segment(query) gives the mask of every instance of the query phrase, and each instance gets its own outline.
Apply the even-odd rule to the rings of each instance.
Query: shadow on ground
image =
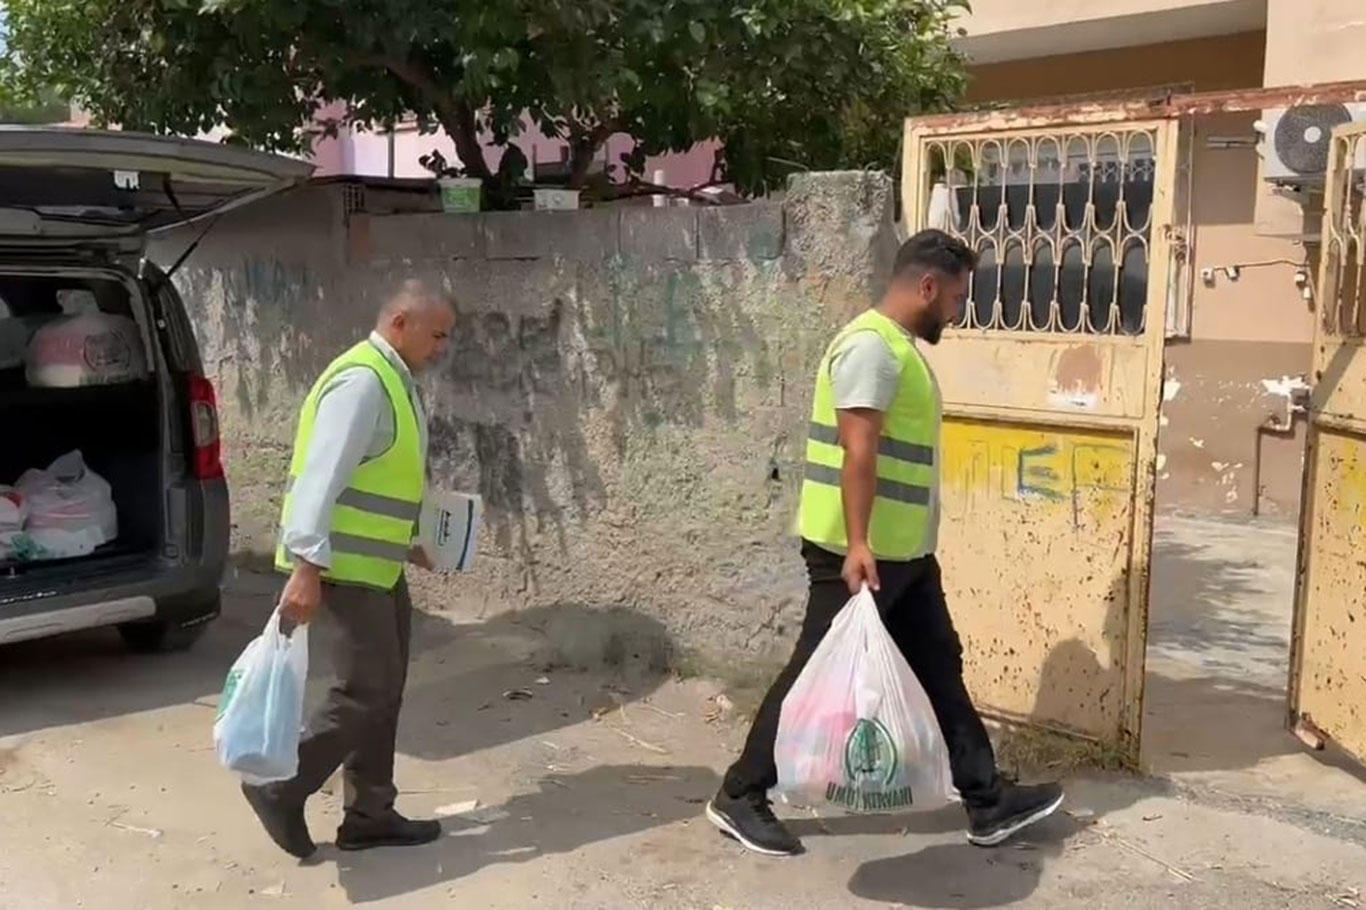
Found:
[[[175,654],[142,656],[127,652],[114,628],[104,628],[0,647],[0,691],[7,693],[0,717],[0,736],[21,735],[51,727],[90,722],[214,698],[221,689],[227,669],[249,641],[261,631],[271,610],[278,583],[273,578],[244,572],[229,580],[222,617],[210,624],[204,637],[189,651]]]
[[[337,863],[341,885],[353,904],[371,903],[457,881],[493,865],[529,862],[548,855],[572,852],[588,845],[635,834],[699,816],[701,795],[716,791],[720,778],[709,768],[603,765],[573,775],[550,775],[541,780],[537,791],[517,796],[500,806],[473,812],[471,817],[446,820],[447,835],[435,845],[419,849],[342,855],[329,845],[321,850],[318,861]],[[567,895],[536,894],[550,906],[568,905]],[[632,785],[632,775],[652,774],[651,786]]]
[[[564,604],[498,615],[476,624],[456,625],[439,615],[419,612],[414,617],[412,669],[401,722],[399,752],[426,760],[446,759],[579,723],[594,709],[645,698],[663,682],[671,657],[668,634],[659,622],[629,609]],[[0,715],[0,737],[22,736],[53,727],[96,721],[190,703],[215,704],[229,665],[267,622],[278,587],[276,578],[243,572],[232,582],[222,618],[211,625],[204,639],[187,653],[147,657],[128,654],[114,630],[100,630],[15,645],[0,650],[0,692],[6,693]],[[320,620],[310,637],[310,702],[320,700],[330,679],[328,624]],[[531,694],[526,701],[506,699],[503,694],[519,688]],[[206,713],[205,736],[207,742],[212,715]],[[609,692],[603,691],[603,678],[613,682]]]
[[[1143,743],[1145,766],[1164,774],[1188,771],[1240,771],[1277,757],[1307,751],[1286,729],[1286,682],[1289,660],[1295,538],[1281,531],[1208,523],[1175,528],[1159,525],[1154,542]],[[970,910],[1027,902],[1039,886],[1044,867],[1063,853],[1065,842],[1081,828],[1171,787],[1170,782],[1111,774],[1087,774],[1070,782],[1068,806],[1075,815],[1060,814],[1029,834],[1029,839],[990,852],[962,843],[938,843],[914,853],[870,862],[859,868],[848,885],[853,895],[867,900],[914,907]],[[1043,720],[1107,716],[1118,707],[1117,694],[1088,684],[1112,678],[1105,668],[1120,666],[1124,656],[1118,650],[1102,658],[1080,639],[1064,641],[1051,650],[1042,667],[1031,717]],[[803,821],[800,828],[806,836],[873,834],[948,834],[961,826],[956,810],[916,816]],[[1026,777],[1055,776],[1049,766],[1067,771],[1071,756],[1039,750],[1037,763],[1020,769]],[[1116,579],[1106,629],[1123,629],[1126,619],[1117,612],[1127,580]],[[1313,755],[1320,763],[1362,775],[1359,769],[1330,752]],[[1077,754],[1084,759],[1105,753],[1082,745]]]
[[[1170,518],[1159,524],[1154,537],[1143,758],[1145,766],[1160,773],[1226,771],[1250,768],[1267,759],[1306,751],[1286,728],[1286,682],[1288,677],[1295,549],[1295,537],[1280,530],[1217,522],[1189,523]]]
[[[1040,824],[1024,838],[995,849],[981,849],[965,842],[936,844],[916,852],[869,862],[858,868],[849,882],[850,893],[865,900],[922,908],[951,908],[955,910],[972,910],[1009,905],[1025,900],[1038,888],[1045,864],[1061,855],[1068,839],[1078,832],[1080,826],[1067,815],[1058,815]]]
[[[1238,538],[1256,529],[1239,525],[1208,522],[1210,529],[1199,539],[1193,531],[1178,531],[1159,525],[1154,534],[1149,632],[1149,647],[1156,653],[1197,664],[1211,675],[1262,679],[1282,688],[1288,667],[1296,538],[1277,530],[1264,530],[1251,552]]]

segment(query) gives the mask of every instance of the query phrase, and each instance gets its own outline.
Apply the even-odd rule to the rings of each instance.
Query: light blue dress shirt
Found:
[[[354,472],[363,462],[383,454],[396,439],[396,415],[380,378],[369,368],[359,367],[344,369],[331,379],[320,396],[314,430],[301,472],[293,486],[291,515],[281,533],[285,551],[319,567],[330,568],[332,560],[329,538],[333,510],[339,493],[347,487]],[[368,339],[396,369],[407,390],[416,415],[420,438],[420,447],[425,471],[428,436],[427,415],[409,367],[383,337],[373,331]]]

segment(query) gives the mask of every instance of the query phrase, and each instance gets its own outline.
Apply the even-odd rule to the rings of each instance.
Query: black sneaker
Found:
[[[706,805],[706,818],[725,834],[740,842],[745,848],[753,852],[770,856],[790,856],[801,852],[802,844],[773,813],[769,802],[764,794],[751,794],[738,798],[729,797],[723,789]]]
[[[440,838],[442,831],[440,822],[435,820],[410,820],[391,810],[385,815],[376,819],[348,816],[339,827],[335,845],[342,851],[356,851],[382,847],[419,846],[434,842]]]
[[[969,842],[980,847],[995,847],[1022,830],[1050,816],[1060,808],[1065,797],[1060,785],[1054,783],[1028,786],[1003,781],[999,800],[992,806],[969,809]]]
[[[270,787],[257,787],[243,784],[241,788],[246,799],[269,836],[282,850],[298,859],[306,859],[316,852],[316,846],[308,830],[303,806],[287,805],[274,794]]]

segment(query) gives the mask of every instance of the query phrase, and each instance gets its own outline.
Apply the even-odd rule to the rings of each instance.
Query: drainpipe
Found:
[[[1254,500],[1252,513],[1254,517],[1260,517],[1262,450],[1262,444],[1267,435],[1279,438],[1293,438],[1295,434],[1297,419],[1307,412],[1311,391],[1306,388],[1294,390],[1284,398],[1286,402],[1284,415],[1271,414],[1256,428],[1254,447]]]

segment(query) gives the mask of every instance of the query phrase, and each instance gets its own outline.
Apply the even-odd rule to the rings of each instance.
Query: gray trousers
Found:
[[[346,816],[376,819],[393,809],[397,793],[393,780],[397,725],[407,677],[413,607],[405,579],[401,577],[394,590],[386,592],[356,586],[325,584],[323,588],[323,606],[338,632],[333,653],[336,679],[324,702],[310,720],[299,749],[299,768],[295,779],[274,786],[276,797],[289,804],[301,804],[319,790],[340,765],[344,770]]]

